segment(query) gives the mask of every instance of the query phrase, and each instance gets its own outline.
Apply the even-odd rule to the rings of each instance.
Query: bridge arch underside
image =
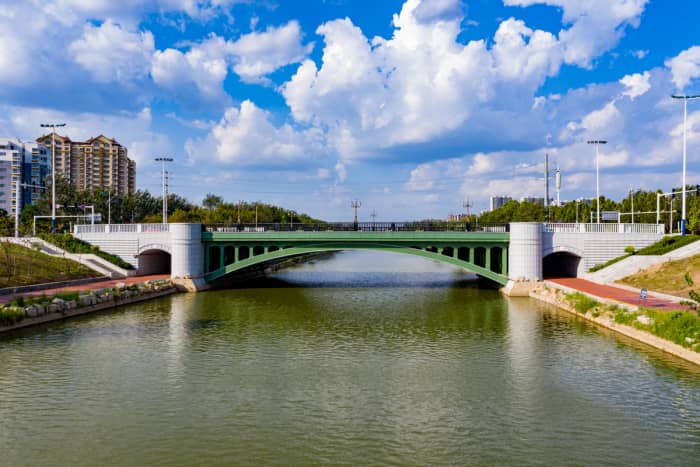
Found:
[[[335,244],[331,243],[311,244],[227,244],[216,242],[205,243],[205,280],[210,283],[228,275],[243,271],[247,268],[277,262],[284,259],[316,253],[349,250],[374,250],[409,254],[440,261],[461,267],[470,271],[481,277],[501,285],[507,284],[507,248],[505,244],[493,245],[482,245],[440,244],[430,245],[379,244],[375,243]]]
[[[159,249],[154,248],[141,251],[137,257],[138,261],[137,273],[140,275],[165,274],[171,274],[171,255],[169,252]]]
[[[579,255],[566,251],[558,251],[546,255],[543,259],[543,278],[568,277],[578,277],[582,263],[582,259]]]

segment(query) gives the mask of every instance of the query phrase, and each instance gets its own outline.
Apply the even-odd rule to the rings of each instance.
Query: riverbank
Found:
[[[88,290],[74,290],[58,292],[51,295],[29,296],[15,296],[11,302],[0,308],[0,334],[32,326],[66,319],[108,309],[136,303],[173,294],[178,292],[177,288],[170,280],[141,281],[132,284],[120,283],[111,288],[104,288]]]
[[[636,340],[700,366],[700,353],[693,350],[632,326],[616,322],[614,311],[625,310],[632,313],[640,311],[638,307],[630,304],[622,303],[587,294],[580,291],[557,284],[544,284],[530,292],[530,297],[548,303],[588,321]],[[587,297],[591,297],[607,306],[597,308],[593,307],[584,311],[577,310],[576,305],[567,296],[572,293],[581,293]],[[642,323],[649,324],[648,318],[644,319],[644,314],[634,317]]]

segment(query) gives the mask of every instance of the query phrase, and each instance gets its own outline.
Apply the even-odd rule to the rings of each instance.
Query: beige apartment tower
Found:
[[[72,141],[69,137],[54,134],[56,169],[56,174],[71,182],[79,191],[87,191],[95,189],[111,189],[120,196],[135,192],[135,175],[136,167],[135,162],[127,157],[127,148],[121,145],[114,139],[100,135],[83,142]],[[52,145],[52,135],[48,134],[40,137],[36,140],[47,147],[50,153]]]

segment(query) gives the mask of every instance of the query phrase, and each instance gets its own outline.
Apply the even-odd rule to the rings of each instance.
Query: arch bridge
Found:
[[[132,263],[140,275],[146,271],[170,268],[171,277],[191,290],[202,290],[221,278],[258,266],[262,267],[294,257],[321,252],[345,250],[367,250],[390,251],[425,257],[462,267],[498,284],[507,284],[506,290],[525,282],[535,283],[552,274],[580,276],[593,266],[622,255],[628,245],[638,249],[658,241],[664,234],[664,224],[602,224],[516,223],[495,225],[436,222],[407,222],[403,223],[289,224],[212,225],[178,223],[162,224],[77,225],[74,232],[76,236]]]
[[[284,259],[307,254],[345,250],[371,250],[401,253],[424,257],[462,267],[482,277],[504,286],[508,280],[508,248],[509,236],[504,225],[501,232],[466,231],[399,231],[394,223],[394,230],[388,229],[377,230],[363,229],[348,231],[325,230],[275,231],[264,230],[259,227],[260,231],[240,231],[236,228],[208,228],[202,235],[204,251],[204,280],[210,283],[227,275],[257,265],[262,265]]]

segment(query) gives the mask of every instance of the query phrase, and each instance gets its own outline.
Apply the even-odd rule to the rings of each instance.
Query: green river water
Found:
[[[178,295],[102,313],[0,336],[0,465],[503,465],[700,465],[700,369],[655,350],[582,322],[563,312],[529,299],[507,299],[494,290],[480,288],[471,276],[427,260],[398,255],[353,252],[280,273],[271,279],[240,289]]]

